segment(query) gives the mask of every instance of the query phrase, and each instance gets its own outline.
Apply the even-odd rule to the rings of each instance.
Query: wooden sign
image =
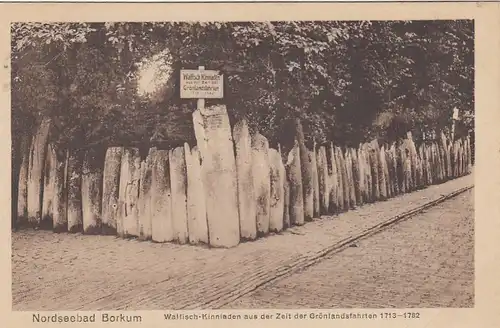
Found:
[[[214,70],[204,70],[202,66],[197,70],[180,70],[180,97],[183,99],[218,99],[223,98],[223,75]]]

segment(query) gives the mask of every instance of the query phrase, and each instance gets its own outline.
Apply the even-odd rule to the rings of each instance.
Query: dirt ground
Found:
[[[468,192],[398,226],[360,242],[357,248],[349,248],[300,273],[295,272],[315,262],[327,249],[351,236],[356,236],[396,215],[409,211],[474,183],[473,175],[464,177],[385,201],[366,205],[338,216],[324,217],[275,235],[244,243],[230,249],[209,249],[204,247],[121,239],[114,236],[93,236],[45,231],[24,230],[12,233],[12,301],[14,311],[41,310],[162,310],[275,307],[302,307],[397,306],[404,305],[435,306],[471,306],[473,291],[473,215],[472,192]],[[274,280],[272,284],[266,287],[265,283]]]
[[[422,308],[445,307],[474,307],[474,223],[473,190],[469,191],[436,206],[421,214],[359,242],[356,246],[330,256],[318,264],[241,298],[226,306],[229,308],[392,308],[417,307]]]

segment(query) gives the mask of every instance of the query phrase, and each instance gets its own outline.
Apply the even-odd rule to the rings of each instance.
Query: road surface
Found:
[[[474,225],[473,188],[422,213],[363,240],[339,253],[333,254],[317,264],[302,271],[248,294],[226,306],[226,308],[340,308],[392,308],[417,307],[421,308],[442,307],[474,307]]]
[[[153,243],[107,236],[93,236],[45,231],[22,230],[12,233],[12,293],[13,309],[17,311],[134,310],[245,308],[349,307],[434,306],[472,306],[473,278],[473,209],[472,192],[464,193],[386,231],[359,242],[358,246],[324,258],[324,252],[349,237],[356,236],[371,228],[392,218],[459,190],[473,185],[474,177],[470,175],[384,201],[366,205],[334,217],[324,217],[274,235],[228,249],[214,249],[170,243]],[[274,285],[264,285],[274,279]],[[322,261],[311,266],[319,257]],[[310,266],[305,272],[296,271]]]

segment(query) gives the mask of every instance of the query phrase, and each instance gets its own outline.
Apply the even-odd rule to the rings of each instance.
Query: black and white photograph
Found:
[[[54,311],[221,310],[229,316],[232,310],[273,309],[380,309],[475,308],[475,209],[474,204],[475,126],[475,21],[471,19],[423,20],[116,21],[100,22],[35,21],[11,23],[11,225],[12,311],[38,311],[32,322],[50,322]],[[105,314],[104,322],[138,322],[140,316]],[[184,314],[164,314],[181,320]],[[418,311],[399,314],[418,317]]]

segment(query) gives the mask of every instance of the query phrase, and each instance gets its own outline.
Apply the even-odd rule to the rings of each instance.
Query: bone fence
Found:
[[[410,133],[397,143],[380,145],[376,140],[362,144],[357,148],[342,148],[332,144],[314,145],[313,149],[306,148],[301,130],[289,154],[283,154],[279,146],[275,149],[270,147],[267,139],[259,133],[250,133],[246,121],[240,121],[231,128],[226,110],[223,105],[193,112],[193,121],[197,145],[191,148],[188,144],[169,150],[150,149],[146,159],[141,160],[138,148],[114,147],[107,149],[103,165],[92,165],[96,160],[90,152],[81,159],[69,153],[61,155],[47,142],[47,126],[43,124],[33,139],[30,151],[22,158],[18,189],[17,220],[36,226],[47,224],[56,232],[80,232],[88,234],[115,234],[120,237],[135,237],[145,240],[209,245],[213,247],[232,247],[245,240],[253,240],[271,233],[277,233],[295,225],[302,225],[314,218],[336,214],[364,204],[383,200],[468,174],[471,170],[471,145],[468,137],[451,142],[442,134],[439,142],[423,143],[417,147]]]

